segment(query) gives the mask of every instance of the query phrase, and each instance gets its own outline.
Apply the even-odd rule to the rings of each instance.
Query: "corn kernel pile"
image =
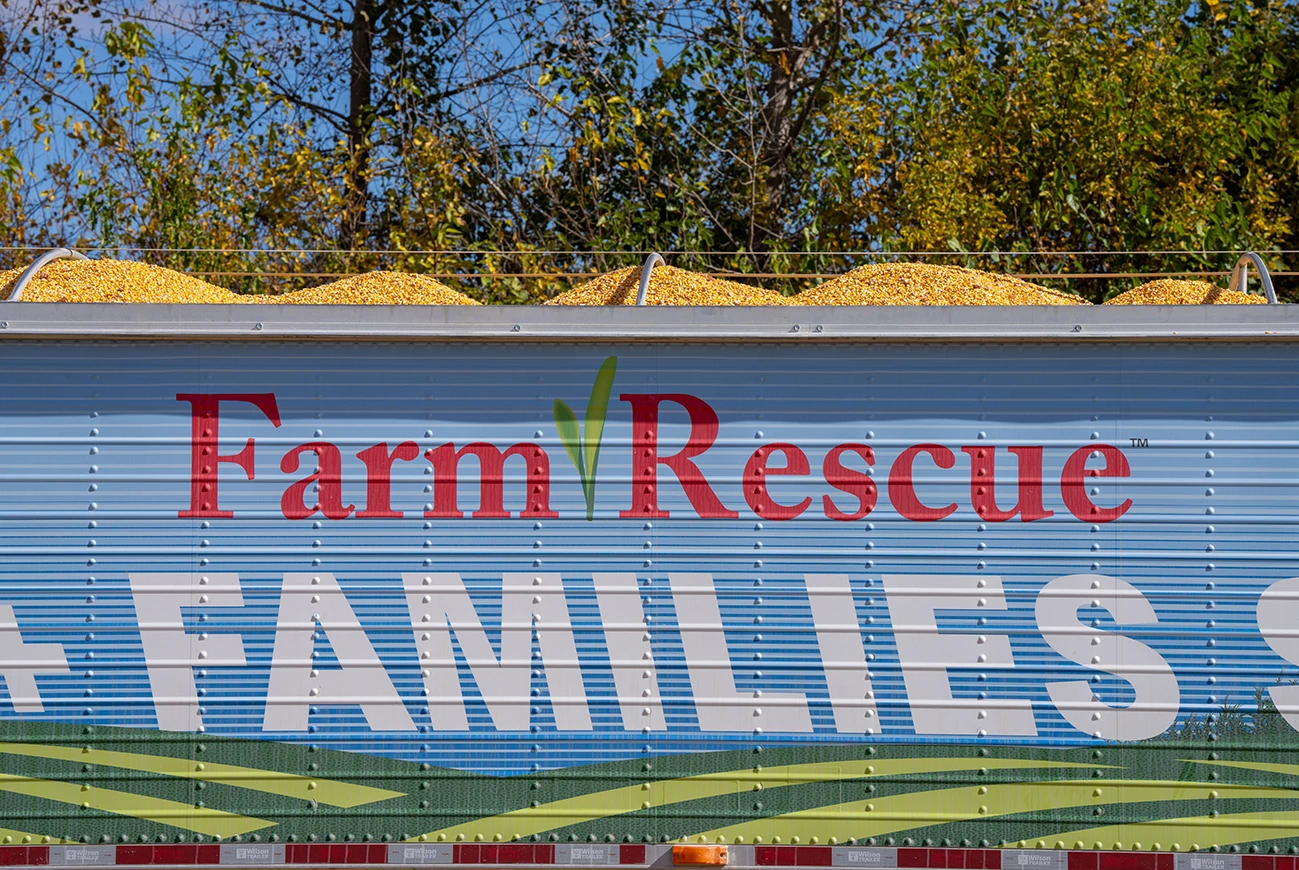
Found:
[[[802,292],[791,300],[793,304],[812,305],[894,305],[913,306],[956,305],[1025,305],[1088,304],[1081,297],[1034,285],[1018,279],[959,267],[909,263],[892,263],[862,266],[844,275]]]
[[[1002,275],[957,267],[910,263],[893,263],[863,266],[788,299],[774,291],[664,265],[652,270],[646,301],[652,305],[763,306],[778,305],[892,305],[899,306],[1088,304],[1079,297]],[[426,275],[381,271],[351,276],[328,284],[279,295],[240,295],[176,270],[136,262],[107,259],[59,259],[46,264],[25,287],[22,302],[86,302],[437,305],[477,305],[482,304]],[[1266,304],[1265,297],[1225,289],[1204,281],[1160,279],[1146,283],[1106,301],[1107,305],[1154,304]],[[604,274],[546,302],[552,305],[635,305],[642,268],[636,265]],[[9,297],[24,268],[0,271],[0,301]]]
[[[433,278],[417,274],[386,271],[377,271],[348,277],[321,286],[303,289],[286,294],[242,297],[243,301],[278,304],[371,304],[394,305],[480,305],[476,300],[455,291]]]
[[[664,265],[658,265],[652,270],[646,300],[647,305],[756,306],[788,304],[786,298],[773,291]],[[642,267],[637,266],[617,270],[600,276],[548,301],[547,305],[636,305]]]
[[[13,269],[0,271],[0,299],[7,299],[11,294],[16,282],[26,267],[20,267]]]
[[[1268,301],[1263,297],[1239,291],[1227,290],[1209,282],[1182,280],[1162,279],[1146,283],[1106,301],[1107,305],[1159,304],[1166,305],[1189,304],[1264,304]]]
[[[60,259],[47,264],[28,282],[20,301],[41,302],[86,302],[105,303],[128,302],[155,303],[236,303],[243,299],[236,294],[200,279],[169,269],[137,262],[105,259],[78,260]],[[0,299],[8,298],[16,281],[24,269],[16,269],[0,274]]]

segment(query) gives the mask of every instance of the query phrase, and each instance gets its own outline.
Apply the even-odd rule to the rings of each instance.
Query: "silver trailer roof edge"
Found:
[[[774,306],[770,307],[558,306],[342,306],[48,303],[20,303],[0,311],[0,338],[116,339],[514,341],[791,342],[824,341],[1078,341],[1213,340],[1254,341],[1299,339],[1299,305],[886,307]]]

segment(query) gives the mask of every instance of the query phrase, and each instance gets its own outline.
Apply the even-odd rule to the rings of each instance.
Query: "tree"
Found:
[[[373,204],[398,188],[412,144],[446,114],[449,99],[527,69],[530,56],[502,65],[502,7],[490,15],[449,2],[398,3],[391,0],[352,0],[344,5],[302,0],[213,0],[200,4],[157,5],[143,0],[73,0],[32,2],[21,10],[7,6],[4,19],[23,40],[0,42],[0,67],[7,83],[5,98],[16,106],[5,120],[21,125],[20,105],[33,107],[27,142],[55,139],[55,155],[31,162],[47,177],[65,179],[60,195],[85,213],[86,225],[77,230],[112,245],[128,237],[174,247],[181,239],[155,237],[159,216],[181,235],[212,231],[200,213],[224,221],[245,247],[259,237],[320,249],[322,234],[339,250],[384,245],[370,224]],[[516,22],[524,19],[522,5],[503,19]],[[205,246],[218,247],[222,233]]]
[[[385,266],[425,271],[509,273],[463,286],[485,299],[522,302],[567,286],[544,275],[627,266],[648,249],[683,251],[677,265],[767,273],[841,270],[856,263],[842,251],[949,251],[1016,253],[997,268],[1119,271],[1228,265],[1224,259],[1188,253],[1156,259],[1113,256],[1114,251],[1299,247],[1299,8],[1260,0],[1211,0],[1188,8],[1167,0],[838,0],[734,0],[710,7],[655,0],[515,0],[470,6],[458,0],[212,0],[196,6],[129,0],[14,0],[0,8],[0,229],[15,241],[151,248],[151,260],[225,276],[240,289],[289,288],[264,276],[286,271],[320,274]],[[761,278],[791,291],[802,283]],[[1087,253],[1041,258],[1030,251]]]
[[[540,54],[548,59],[526,118],[526,140],[499,129],[476,130],[496,160],[483,165],[484,206],[471,209],[471,223],[503,246],[552,249],[641,250],[650,248],[734,252],[727,257],[685,257],[682,262],[745,269],[786,268],[795,261],[781,252],[819,250],[818,210],[828,205],[816,194],[826,172],[823,139],[835,120],[828,114],[878,54],[906,34],[910,8],[902,2],[851,4],[835,0],[799,7],[783,2],[730,3],[709,7],[571,0],[561,6],[565,15]],[[584,261],[601,268],[612,264],[597,256]]]
[[[1180,7],[1151,0],[1125,0],[1113,4],[1074,0],[1049,6],[1022,0],[995,0],[974,5],[953,4],[932,19],[895,88],[897,125],[892,146],[896,156],[885,179],[889,211],[883,243],[909,250],[1118,251],[1294,247],[1296,155],[1299,151],[1299,62],[1295,61],[1299,20],[1293,5],[1214,2],[1185,18]],[[1100,256],[1018,262],[1049,270],[1068,265],[1113,271],[1228,264],[1225,259],[1174,257],[1157,260]]]
[[[334,142],[341,178],[341,211],[336,222],[336,244],[343,251],[374,244],[369,221],[375,160],[386,161],[389,169],[413,131],[443,113],[441,103],[452,96],[526,68],[527,62],[492,69],[477,78],[442,79],[466,71],[456,52],[466,46],[481,46],[476,61],[489,64],[500,52],[479,40],[494,27],[456,2],[397,2],[393,0],[353,0],[333,6],[308,0],[208,0],[198,13],[183,8],[166,12],[157,20],[171,31],[187,31],[209,46],[225,42],[223,52],[243,74],[230,77],[231,84],[253,83],[268,102],[280,101],[296,110],[299,126],[318,136],[317,147],[325,150]],[[173,62],[194,63],[192,48],[186,43],[173,51]],[[128,19],[142,15],[135,5],[120,7],[118,17]],[[218,69],[208,69],[211,85],[220,87]]]

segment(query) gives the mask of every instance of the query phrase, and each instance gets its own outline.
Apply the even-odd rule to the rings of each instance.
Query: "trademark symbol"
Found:
[[[1130,438],[1130,446],[1136,448],[1145,448],[1149,447],[1149,442],[1148,438]]]

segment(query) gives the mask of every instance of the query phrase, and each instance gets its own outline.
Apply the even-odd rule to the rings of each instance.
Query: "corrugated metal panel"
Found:
[[[202,739],[249,738],[498,776],[731,750],[719,770],[742,769],[758,758],[846,759],[895,746],[1044,747],[1112,745],[1111,711],[1098,714],[1099,741],[1057,709],[1050,685],[1083,680],[1102,704],[1121,709],[1136,697],[1131,681],[1066,659],[1046,642],[1035,608],[1048,581],[1088,573],[1132,584],[1077,612],[1085,624],[1141,642],[1172,668],[1178,692],[1156,696],[1179,731],[1190,717],[1219,716],[1296,673],[1259,633],[1259,594],[1299,571],[1292,544],[1299,463],[1294,348],[1275,344],[589,344],[9,342],[0,345],[5,373],[0,419],[0,599],[17,617],[5,656],[7,741],[77,741],[77,728],[158,729],[160,704],[203,736],[161,742],[149,751],[201,760],[194,749]],[[342,455],[342,504],[365,508],[369,493],[359,450],[411,440],[420,446],[537,443],[549,459],[549,518],[518,517],[530,482],[518,457],[505,463],[504,500],[511,519],[478,519],[477,461],[462,463],[458,519],[423,517],[444,481],[424,458],[393,463],[390,503],[404,518],[285,519],[280,499],[317,461],[309,451],[295,474],[280,471],[281,457],[299,444],[328,441]],[[455,588],[449,574],[462,579],[496,657],[503,654],[503,584],[535,585],[523,611],[545,615],[517,648],[530,663],[525,693],[487,703],[474,667],[508,685],[508,667],[466,660],[467,631],[453,638],[468,730],[434,728],[455,699],[430,695],[421,670],[420,577],[439,595]],[[674,475],[659,465],[657,500],[670,517],[622,518],[638,487],[629,395],[690,394],[717,412],[717,440],[693,460],[733,518],[699,519]],[[190,504],[191,404],[177,395],[273,393],[282,426],[245,401],[220,404],[220,455],[233,455],[254,439],[255,479],[221,461],[218,505],[233,518],[178,518]],[[594,519],[588,522],[581,481],[557,436],[554,401],[562,398],[583,419],[596,370],[611,355],[618,363],[599,464]],[[1005,511],[1016,501],[1014,446],[1042,447],[1044,519],[987,522],[972,510],[972,452],[995,450],[997,504]],[[1103,507],[1133,503],[1116,523],[1075,518],[1062,500],[1061,471],[1074,451],[1097,443],[1120,448],[1131,475],[1087,479],[1088,498]],[[808,475],[770,477],[770,500],[810,506],[794,520],[761,519],[747,503],[742,471],[754,450],[777,441],[798,446],[810,462]],[[841,443],[870,445],[879,504],[863,520],[829,520],[823,496],[850,513],[857,499],[824,483],[823,459]],[[637,592],[622,594],[626,650],[650,647],[652,659],[622,663],[644,696],[620,699],[596,579],[606,573],[632,575]],[[904,450],[919,443],[952,450],[950,470],[920,454],[913,482],[921,504],[957,508],[937,523],[905,520],[891,501],[887,476]],[[142,635],[167,613],[130,575],[177,574],[165,587],[187,597],[180,646],[147,662]],[[390,835],[434,831],[513,808],[467,785]],[[773,812],[741,798],[663,823],[673,836],[712,831]],[[570,774],[599,788],[548,776],[539,803],[659,779],[616,767]],[[329,705],[306,693],[343,665],[373,691]],[[658,456],[679,451],[692,431],[681,405],[663,402]],[[320,597],[328,611],[310,643],[316,663],[294,669],[290,650]],[[418,800],[417,768],[385,768],[375,759],[366,775]],[[195,699],[158,696],[165,671],[194,674]],[[289,695],[268,697],[279,617],[286,678]],[[145,789],[191,804],[195,784],[145,777]],[[268,710],[309,707],[296,731],[266,730]],[[924,629],[898,617],[932,612],[936,627],[903,662],[905,637]],[[699,706],[705,683],[723,700],[712,705],[723,730],[702,730]],[[38,694],[22,712],[9,703],[35,662]],[[339,613],[331,576],[364,630],[329,624]],[[578,661],[562,660],[567,624],[549,621],[567,610]],[[1018,840],[1020,829],[984,825],[985,840]],[[299,607],[280,616],[285,585],[300,584]],[[192,821],[182,828],[209,836],[238,828]],[[811,595],[822,594],[837,623],[814,617]],[[7,756],[5,770],[32,776],[21,753]],[[537,833],[581,826],[560,813]],[[228,659],[237,636],[244,664],[205,664]],[[1104,638],[1105,656],[1135,652]],[[293,772],[299,756],[285,754],[276,769]],[[611,820],[610,834],[643,829]],[[1122,626],[1102,602],[1133,617]],[[824,663],[827,644],[848,657]],[[383,666],[366,668],[367,643]],[[1141,598],[1158,620],[1142,624]],[[1127,673],[1154,680],[1158,666]]]

